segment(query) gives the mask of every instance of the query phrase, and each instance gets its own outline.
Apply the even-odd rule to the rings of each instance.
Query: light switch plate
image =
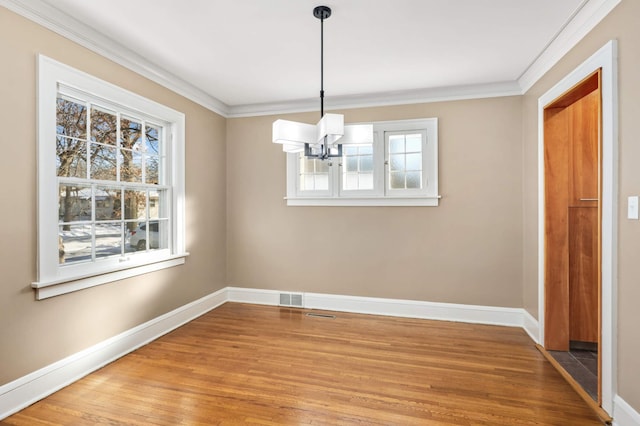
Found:
[[[629,196],[628,199],[628,219],[632,219],[637,220],[639,219],[639,197],[637,196]]]

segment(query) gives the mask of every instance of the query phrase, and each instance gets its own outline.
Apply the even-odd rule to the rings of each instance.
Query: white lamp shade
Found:
[[[273,122],[273,130],[272,137],[273,143],[292,145],[302,145],[303,148],[305,143],[309,143],[316,140],[316,126],[309,124],[279,119]]]
[[[364,144],[373,143],[374,140],[373,135],[373,125],[360,124],[358,125],[348,125],[344,126],[344,135],[339,141],[340,144]]]
[[[305,146],[304,148],[304,144],[291,144],[286,143],[282,144],[282,150],[287,153],[297,153],[304,152]]]
[[[344,135],[344,116],[341,114],[325,114],[317,124],[317,141],[320,142],[326,137],[327,145],[332,146]]]

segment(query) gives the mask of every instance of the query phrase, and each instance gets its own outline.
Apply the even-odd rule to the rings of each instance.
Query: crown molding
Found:
[[[474,85],[452,86],[437,88],[429,88],[388,92],[373,93],[358,95],[335,96],[325,97],[325,110],[332,110],[401,105],[498,97],[522,95],[519,84],[514,81]],[[314,111],[319,109],[319,98],[311,98],[302,100],[275,103],[253,104],[234,106],[229,106],[228,117],[233,118],[270,115]]]
[[[100,33],[88,26],[41,0],[0,0],[0,5],[70,40],[171,90],[195,102],[208,109],[221,115],[226,116],[228,109],[227,105],[198,88],[152,63],[127,47]]]
[[[0,5],[57,33],[173,91],[226,118],[259,116],[314,111],[318,109],[318,99],[310,99],[230,106],[177,76],[159,67],[133,51],[41,0],[0,0]],[[412,104],[521,95],[525,93],[611,11],[619,4],[622,0],[586,0],[572,18],[538,57],[516,81],[476,85],[445,87],[339,96],[327,98],[331,110]]]
[[[526,93],[529,89],[565,55],[572,49],[598,24],[622,1],[620,0],[587,0],[577,11],[572,18],[521,76],[518,80],[522,94]]]

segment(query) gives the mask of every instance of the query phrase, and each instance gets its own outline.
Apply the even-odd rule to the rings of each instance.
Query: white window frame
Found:
[[[438,206],[440,197],[438,190],[438,118],[425,118],[421,119],[376,122],[372,123],[374,134],[373,152],[374,160],[374,188],[370,190],[343,190],[342,179],[342,158],[333,158],[326,160],[331,162],[328,191],[301,191],[299,187],[299,153],[287,153],[287,194],[286,198],[288,206]],[[426,136],[423,141],[422,152],[424,187],[419,189],[390,190],[388,184],[387,133],[408,132],[423,132]]]
[[[184,149],[185,121],[184,114],[68,66],[40,54],[38,60],[38,131],[37,144],[38,166],[38,188],[37,281],[32,283],[37,299],[43,299],[182,264],[188,254],[185,250],[185,153]],[[60,92],[81,94],[92,99],[98,99],[108,105],[118,105],[164,123],[166,163],[165,182],[169,189],[169,248],[97,260],[90,263],[60,264],[58,256],[58,180],[56,174],[56,100]]]

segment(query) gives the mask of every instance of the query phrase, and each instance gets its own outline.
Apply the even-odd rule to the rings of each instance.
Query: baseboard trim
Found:
[[[540,339],[540,329],[538,320],[533,317],[526,309],[523,309],[523,328],[527,333],[532,340],[537,344],[541,344]]]
[[[618,395],[614,395],[613,426],[640,426],[640,413],[632,407],[622,398]]]
[[[225,288],[165,314],[43,368],[4,385],[0,387],[0,420],[9,416],[38,401],[109,363],[127,354],[190,321],[219,306],[227,301],[227,292]]]
[[[304,308],[356,313],[402,317],[450,321],[519,327],[524,327],[524,309],[442,303],[397,299],[392,299],[313,293],[303,293],[303,304]],[[278,305],[281,291],[228,287],[228,301],[269,305]]]

